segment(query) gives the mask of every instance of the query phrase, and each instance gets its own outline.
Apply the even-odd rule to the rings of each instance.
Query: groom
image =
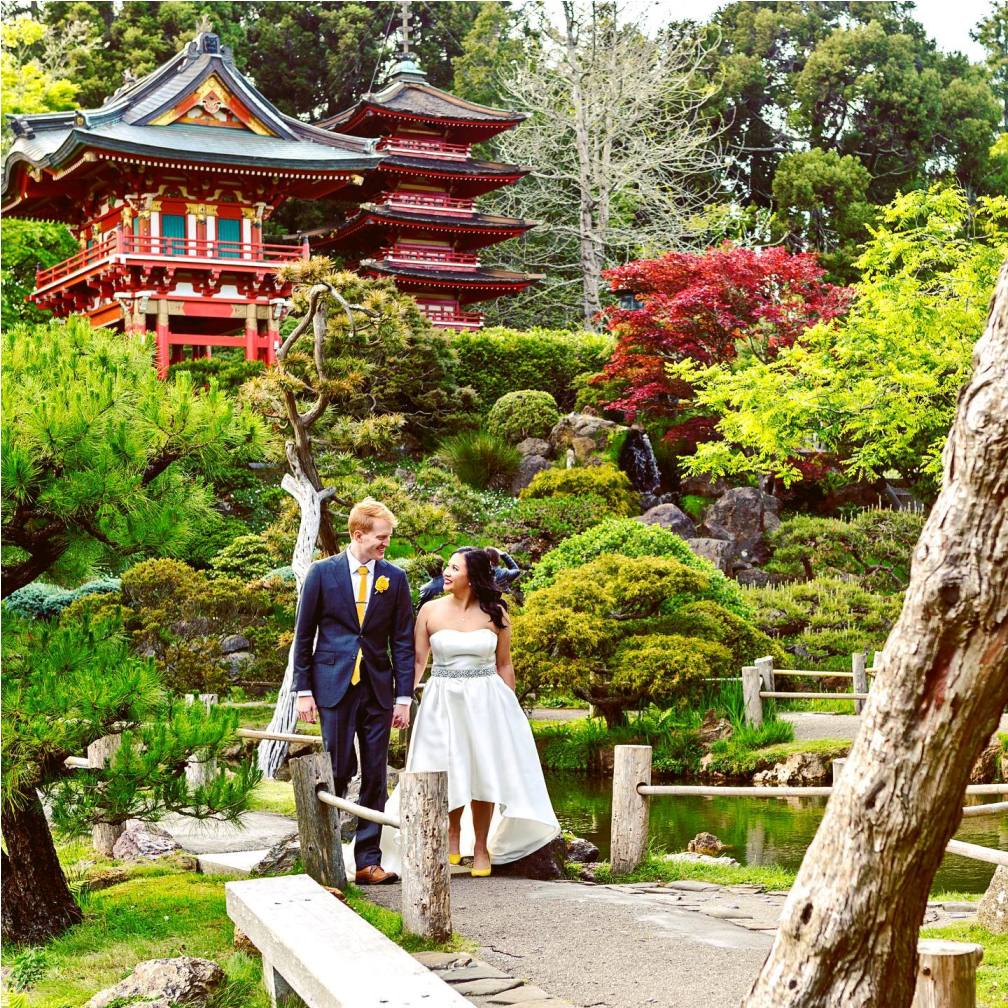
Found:
[[[386,770],[391,727],[408,727],[414,670],[413,615],[410,592],[404,571],[383,559],[397,520],[385,505],[369,497],[352,507],[348,523],[350,542],[345,552],[313,563],[307,572],[297,609],[294,650],[294,680],[299,718],[312,724],[319,718],[325,747],[331,757],[336,794],[343,795],[357,769],[354,736],[359,740],[361,779],[359,804],[378,811],[384,810],[387,794]],[[355,840],[356,884],[369,885],[395,882],[398,876],[381,868],[380,825],[360,818]]]

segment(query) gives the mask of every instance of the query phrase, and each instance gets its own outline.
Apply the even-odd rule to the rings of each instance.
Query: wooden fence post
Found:
[[[105,769],[121,745],[121,734],[113,734],[101,737],[90,743],[87,749],[88,766],[95,769]],[[114,844],[124,831],[124,826],[120,824],[94,823],[92,830],[92,842],[96,851],[106,856],[111,856]]]
[[[342,847],[339,810],[318,800],[317,792],[321,787],[335,794],[330,753],[321,751],[288,761],[295,800],[301,851],[301,859],[306,873],[321,885],[343,889],[347,883]]]
[[[744,666],[742,670],[742,679],[745,708],[745,715],[746,723],[755,727],[760,727],[763,723],[763,714],[762,699],[759,694],[761,689],[761,678],[760,671],[754,666]]]
[[[857,693],[867,693],[869,689],[866,668],[867,653],[863,652],[852,653],[852,692]],[[864,707],[865,701],[858,699],[854,699],[854,714],[861,714]]]
[[[617,875],[632,872],[644,858],[648,838],[649,799],[638,792],[638,786],[651,784],[652,746],[616,745],[614,751],[614,759],[610,863],[612,872]]]
[[[771,692],[776,691],[773,660],[772,656],[767,656],[756,660],[755,665],[761,676],[762,684],[761,689]]]
[[[832,780],[833,786],[837,784],[839,780],[847,761],[846,757],[845,758],[833,759],[831,763],[832,773]]]
[[[204,749],[192,754],[188,760],[186,770],[187,783],[193,787],[207,784],[217,773],[216,757],[209,757]],[[198,698],[209,712],[211,707],[218,703],[218,695],[214,693],[198,694]],[[186,694],[185,703],[190,706],[195,704],[197,697],[193,694]]]
[[[448,940],[452,933],[450,898],[450,872],[448,860],[448,787],[446,771],[412,771],[401,774],[400,837],[402,856],[402,881],[401,908],[404,931],[440,942]]]
[[[976,1008],[976,967],[983,958],[983,948],[978,944],[936,940],[919,940],[917,981],[912,1008]]]

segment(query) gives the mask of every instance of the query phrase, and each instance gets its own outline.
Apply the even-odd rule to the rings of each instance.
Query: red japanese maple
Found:
[[[713,436],[712,420],[689,415],[690,387],[666,374],[666,363],[691,358],[705,365],[733,360],[743,347],[765,360],[795,341],[808,327],[841,314],[850,302],[850,289],[823,282],[824,273],[813,254],[794,254],[778,247],[755,250],[725,244],[699,254],[672,252],[655,259],[636,261],[604,273],[613,291],[631,294],[640,307],[609,306],[603,313],[618,343],[600,381],[616,383],[622,394],[607,406],[625,413],[629,422],[642,413],[652,419],[667,418],[682,422],[674,437],[695,443]]]

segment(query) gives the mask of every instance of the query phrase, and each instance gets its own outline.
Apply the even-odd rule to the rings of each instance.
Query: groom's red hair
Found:
[[[356,531],[367,532],[372,529],[375,521],[382,520],[389,521],[394,529],[397,524],[397,519],[387,506],[373,498],[368,497],[353,506],[350,512],[348,520],[348,530],[351,535]]]

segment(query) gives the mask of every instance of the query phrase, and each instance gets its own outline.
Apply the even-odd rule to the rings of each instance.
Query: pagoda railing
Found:
[[[438,266],[451,269],[474,269],[479,267],[480,263],[477,254],[457,252],[453,250],[434,247],[397,245],[383,250],[382,254],[385,261]]]
[[[450,214],[466,213],[470,214],[475,212],[473,199],[452,198],[446,195],[432,195],[417,193],[406,193],[398,192],[386,195],[382,204],[391,208],[408,209],[420,209],[430,212],[440,212]]]
[[[389,153],[395,153],[456,160],[463,160],[469,157],[471,152],[471,144],[456,144],[443,141],[425,140],[393,136],[380,139],[376,149]]]
[[[155,258],[183,258],[208,261],[217,264],[241,264],[271,265],[308,258],[309,250],[307,241],[297,245],[283,244],[266,244],[157,236],[135,235],[118,229],[110,232],[99,241],[64,261],[48,268],[37,270],[35,287],[37,291],[116,259],[128,257]]]
[[[431,323],[438,327],[462,329],[478,329],[483,327],[483,317],[481,313],[475,312],[465,312],[458,310],[440,310],[434,309],[430,306],[421,304],[420,307]]]

